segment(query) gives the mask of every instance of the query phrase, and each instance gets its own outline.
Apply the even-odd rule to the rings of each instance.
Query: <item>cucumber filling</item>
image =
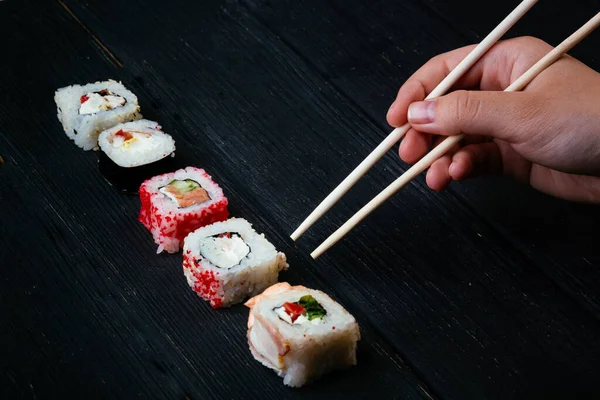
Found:
[[[297,302],[287,302],[278,307],[273,310],[279,317],[281,319],[289,324],[298,325],[309,323],[316,325],[321,323],[327,312],[321,305],[312,295],[305,295]]]
[[[159,191],[176,203],[179,208],[184,208],[203,203],[210,200],[208,193],[198,182],[190,179],[186,179],[184,180],[173,180],[167,185],[159,189]]]

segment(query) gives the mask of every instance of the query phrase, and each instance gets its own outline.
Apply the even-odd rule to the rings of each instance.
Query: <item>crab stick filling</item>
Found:
[[[263,359],[276,368],[284,368],[282,355],[283,357],[289,350],[289,346],[287,346],[283,338],[277,330],[270,329],[262,323],[261,319],[257,319],[257,322],[250,331],[249,336],[250,345]]]

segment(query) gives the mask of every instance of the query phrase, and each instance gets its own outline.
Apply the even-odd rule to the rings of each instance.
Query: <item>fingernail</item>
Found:
[[[435,101],[423,101],[419,102],[415,102],[410,105],[408,111],[408,121],[412,124],[426,124],[434,122],[435,118]]]
[[[458,171],[457,170],[458,167],[456,162],[452,162],[450,166],[448,171],[450,176],[453,177],[455,176]]]
[[[396,104],[396,103],[395,99],[394,101],[391,105],[387,113],[388,117],[389,115],[392,111],[394,108]]]

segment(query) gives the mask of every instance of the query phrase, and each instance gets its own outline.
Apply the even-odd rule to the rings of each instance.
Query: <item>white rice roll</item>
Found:
[[[83,85],[74,85],[57,89],[54,97],[57,107],[57,116],[67,136],[74,141],[76,145],[85,150],[90,150],[96,148],[98,144],[98,136],[101,132],[118,124],[141,119],[137,97],[120,83],[112,80]]]
[[[242,302],[246,297],[256,295],[277,282],[279,272],[288,268],[285,254],[279,252],[263,235],[256,232],[247,220],[239,218],[232,218],[226,221],[214,223],[198,229],[185,238],[183,250],[184,257],[183,268],[188,284],[200,296],[209,301],[214,308],[230,306]]]
[[[171,136],[163,132],[160,125],[156,122],[143,119],[142,120],[134,121],[117,125],[100,133],[98,141],[100,147],[105,154],[116,164],[121,167],[128,168],[149,164],[160,160],[172,154],[175,150],[175,142]]]
[[[357,343],[360,339],[360,330],[355,318],[325,293],[302,286],[293,286],[283,282],[269,287],[264,293],[249,300],[246,304],[250,309],[247,334],[250,349],[254,357],[264,365],[276,371],[284,380],[284,384],[293,387],[300,387],[315,380],[332,371],[344,369],[356,365],[356,355]],[[300,305],[304,305],[304,314],[295,309]]]

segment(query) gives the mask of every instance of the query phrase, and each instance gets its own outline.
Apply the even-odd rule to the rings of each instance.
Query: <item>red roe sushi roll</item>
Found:
[[[277,282],[279,273],[289,267],[285,254],[279,251],[265,238],[264,234],[258,234],[247,220],[240,218],[232,218],[225,221],[212,224],[198,229],[185,238],[183,248],[183,271],[189,285],[199,296],[208,301],[213,308],[229,307],[242,301],[249,296],[254,296]]]
[[[157,253],[164,251],[171,253],[176,253],[182,248],[184,238],[191,232],[201,227],[217,222],[226,220],[229,215],[227,207],[229,203],[222,190],[203,169],[188,167],[174,172],[156,176],[147,180],[141,185],[139,192],[141,207],[138,219],[152,234],[155,242],[158,246]]]

